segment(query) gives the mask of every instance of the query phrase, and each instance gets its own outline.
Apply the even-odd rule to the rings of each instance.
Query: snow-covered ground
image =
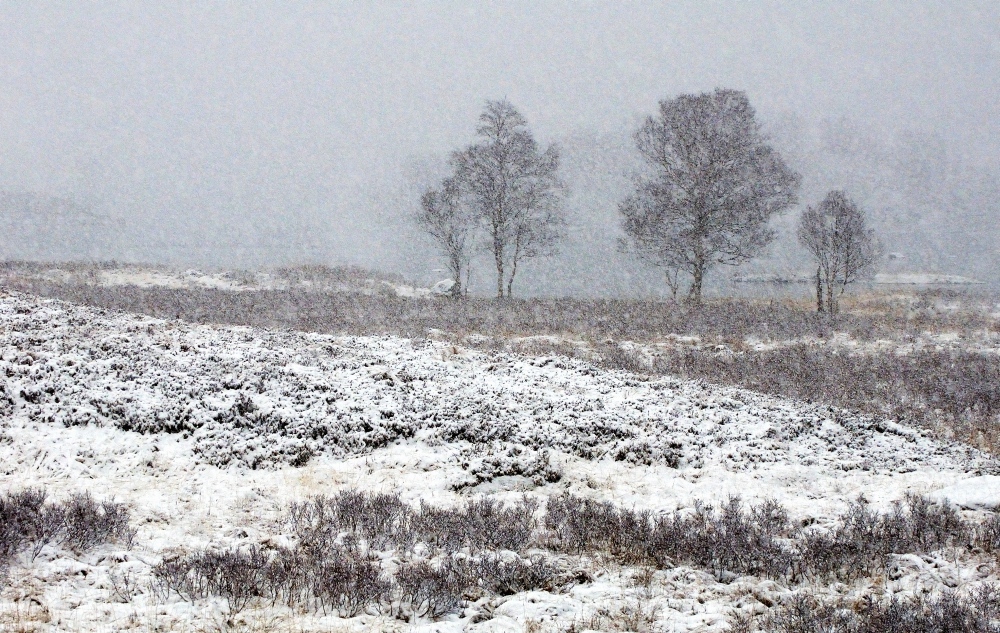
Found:
[[[81,284],[108,287],[129,286],[147,288],[226,290],[235,292],[269,290],[290,290],[367,294],[390,293],[405,297],[428,297],[441,293],[425,287],[420,287],[360,269],[328,269],[312,274],[299,269],[248,271],[204,271],[196,269],[175,269],[163,266],[131,264],[103,267],[97,266],[53,264],[49,266],[42,265],[22,266],[12,265],[0,275],[11,281],[26,280],[40,282]]]
[[[108,576],[132,569],[140,579],[165,555],[211,544],[274,543],[284,538],[275,522],[289,502],[349,488],[400,492],[405,499],[448,503],[472,494],[547,496],[565,492],[659,512],[690,508],[696,499],[715,503],[735,494],[751,501],[776,498],[797,520],[827,521],[861,493],[883,510],[908,492],[931,493],[998,471],[994,460],[964,445],[941,443],[911,428],[751,392],[604,370],[567,358],[474,352],[445,342],[379,337],[361,338],[190,324],[108,312],[17,294],[0,295],[0,492],[42,485],[57,499],[80,490],[130,503],[139,530],[133,551],[105,547],[80,559],[54,548],[12,569],[0,609],[0,626],[14,621],[43,630],[208,630],[225,620],[221,603],[164,602],[142,588],[130,605],[114,601]],[[637,571],[591,560],[593,581],[561,593],[529,592],[474,606],[490,618],[451,617],[442,622],[409,624],[369,615],[349,620],[250,609],[243,617],[256,630],[506,631],[614,621],[642,606],[655,631],[721,630],[727,609],[790,589],[748,578],[723,585],[704,572],[683,568],[659,571],[642,582],[634,581]],[[994,565],[968,557],[905,560],[887,592],[972,584],[997,577]],[[849,594],[861,587],[841,587],[829,590]]]

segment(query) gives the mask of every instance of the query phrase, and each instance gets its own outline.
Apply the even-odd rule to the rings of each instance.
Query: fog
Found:
[[[507,98],[522,110],[538,139],[563,146],[569,236],[559,257],[531,263],[519,284],[524,292],[551,294],[661,293],[656,275],[616,251],[617,201],[626,194],[636,159],[629,135],[660,99],[722,87],[746,90],[777,147],[803,176],[802,203],[816,203],[828,188],[844,187],[868,209],[887,249],[905,255],[895,267],[995,278],[1000,255],[1000,19],[996,2],[813,4],[809,3],[423,3],[416,7],[395,3],[53,3],[8,1],[0,5],[0,217],[5,235],[0,256],[25,259],[114,259],[191,266],[252,267],[297,263],[356,264],[401,273],[423,284],[435,281],[442,266],[410,223],[421,183],[453,150],[470,142],[485,99]],[[746,270],[793,270],[802,258],[788,232],[798,208],[779,220],[780,240]],[[489,289],[489,268],[477,266],[472,287]]]

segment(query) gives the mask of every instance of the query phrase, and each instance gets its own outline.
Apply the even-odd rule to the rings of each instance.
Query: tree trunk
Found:
[[[692,272],[693,281],[689,293],[689,301],[696,305],[700,305],[702,301],[702,288],[705,269],[705,257],[701,252],[695,254],[695,260]]]
[[[512,298],[512,285],[516,274],[517,268],[517,259],[515,258],[512,262],[512,266],[510,275],[508,279],[507,288],[507,297],[508,299]]]
[[[830,315],[836,315],[838,308],[833,288],[833,279],[827,279],[827,309]]]
[[[504,266],[502,254],[502,250],[494,246],[495,250],[495,261],[497,272],[497,299],[501,301],[504,297]]]
[[[821,274],[821,268],[818,266],[816,276],[816,292],[817,308],[817,312],[821,313],[824,312],[823,291],[822,279]]]
[[[461,260],[460,255],[453,254],[451,258],[451,271],[453,278],[454,284],[450,291],[450,295],[457,298],[462,296],[461,264]]]

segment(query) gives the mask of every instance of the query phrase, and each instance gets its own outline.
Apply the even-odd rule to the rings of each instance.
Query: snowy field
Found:
[[[557,590],[484,597],[442,620],[405,622],[375,613],[344,619],[257,604],[229,619],[224,601],[165,598],[150,589],[151,564],[202,547],[258,544],[266,548],[289,543],[279,520],[291,502],[349,489],[399,493],[405,501],[447,505],[482,494],[513,501],[525,494],[541,500],[564,492],[655,513],[690,510],[698,500],[716,505],[737,494],[750,503],[773,498],[787,508],[793,521],[823,526],[861,494],[882,511],[909,493],[961,497],[969,521],[983,517],[984,495],[998,470],[993,459],[964,445],[943,443],[897,423],[853,417],[842,411],[738,390],[605,370],[568,358],[475,352],[449,343],[388,337],[350,337],[191,324],[97,310],[16,294],[0,296],[0,408],[0,492],[43,486],[54,500],[82,491],[128,503],[138,532],[132,550],[109,544],[82,555],[49,546],[32,562],[22,557],[12,563],[0,606],[0,625],[12,630],[147,631],[229,630],[348,631],[538,631],[587,630],[722,631],[730,609],[762,608],[801,588],[752,578],[720,579],[704,571],[682,567],[645,572],[592,556],[567,557],[563,564],[585,570],[588,579]],[[995,560],[983,554],[952,552],[900,559],[893,577],[821,588],[844,597],[877,588],[884,594],[971,588],[998,579]],[[127,573],[138,579],[135,595],[126,603],[111,590],[111,578]],[[640,628],[619,628],[631,616]]]
[[[6,262],[0,274],[8,284],[27,280],[44,283],[77,284],[106,287],[123,287],[175,289],[204,289],[240,292],[294,289],[304,291],[373,294],[386,293],[404,297],[429,297],[432,293],[431,289],[408,284],[401,279],[355,268],[296,267],[263,271],[236,270],[220,271],[204,271],[196,269],[178,269],[158,265],[124,264],[89,265],[83,264],[43,264]]]

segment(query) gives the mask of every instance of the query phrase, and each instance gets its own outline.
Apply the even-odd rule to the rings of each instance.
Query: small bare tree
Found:
[[[553,254],[563,234],[562,195],[563,186],[558,178],[559,154],[555,145],[541,152],[523,117],[509,101],[488,101],[481,117],[477,132],[479,142],[452,156],[456,180],[474,212],[485,228],[488,248],[493,257],[497,273],[497,297],[511,296],[514,279],[520,262],[526,259]]]
[[[832,191],[815,207],[809,206],[801,216],[797,231],[800,243],[810,252],[817,264],[816,280],[817,300],[817,310],[837,314],[839,299],[849,284],[874,273],[875,267],[879,258],[880,246],[872,229],[868,228],[865,215],[861,208],[842,191]]]
[[[431,236],[446,259],[448,271],[454,283],[449,293],[455,297],[463,296],[462,276],[463,272],[467,273],[471,258],[476,220],[462,200],[460,188],[454,178],[450,177],[444,180],[440,188],[431,188],[425,191],[420,200],[420,209],[415,218],[417,225]]]
[[[678,224],[665,217],[661,208],[655,206],[655,195],[636,195],[628,198],[621,204],[619,210],[622,216],[623,228],[627,238],[619,240],[620,250],[633,253],[642,261],[662,270],[673,300],[677,301],[677,295],[681,285],[682,275],[687,268],[687,261],[683,248],[684,242],[683,235],[677,234]]]
[[[636,146],[650,169],[637,179],[635,192],[620,205],[627,242],[637,251],[691,276],[689,299],[700,303],[705,275],[716,264],[738,265],[757,255],[775,237],[768,225],[771,218],[795,203],[800,178],[766,141],[745,92],[718,88],[713,92],[660,101],[659,115],[648,117],[635,135]]]

